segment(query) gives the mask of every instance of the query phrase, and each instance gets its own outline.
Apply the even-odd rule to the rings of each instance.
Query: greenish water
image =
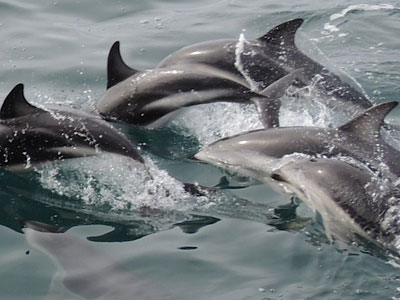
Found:
[[[200,147],[220,137],[260,126],[255,113],[251,108],[238,105],[218,104],[198,107],[186,111],[164,129],[152,131],[123,126],[122,130],[139,143],[155,180],[149,183],[141,177],[142,172],[123,158],[107,155],[97,158],[78,159],[60,164],[49,164],[34,172],[16,174],[6,171],[0,171],[0,299],[82,299],[62,284],[61,269],[48,255],[32,246],[21,231],[21,219],[35,220],[66,228],[75,239],[69,246],[71,251],[80,251],[82,244],[104,254],[100,259],[111,259],[139,278],[152,283],[155,290],[165,291],[176,299],[400,299],[400,269],[388,258],[356,246],[344,251],[327,241],[322,226],[312,220],[313,214],[304,204],[300,204],[296,213],[288,195],[281,194],[263,185],[251,185],[243,189],[225,189],[210,197],[192,197],[185,193],[180,182],[199,183],[206,186],[216,185],[225,173],[213,167],[192,162],[186,159]],[[105,91],[106,58],[110,47],[115,40],[121,41],[121,51],[126,62],[137,69],[150,69],[171,52],[189,44],[217,38],[238,38],[243,31],[247,39],[256,38],[281,22],[300,17],[306,20],[296,37],[296,44],[306,53],[365,92],[374,103],[398,99],[400,92],[400,64],[399,55],[400,6],[396,1],[385,1],[386,5],[371,1],[327,1],[305,0],[285,3],[267,0],[243,1],[228,0],[220,1],[12,1],[0,1],[0,96],[2,100],[18,82],[24,82],[28,101],[39,104],[58,104],[80,108],[90,107]],[[282,114],[283,124],[325,124],[331,122],[328,112],[321,110],[312,118],[304,109],[295,112],[287,110]],[[248,179],[235,177],[232,185],[249,184]],[[400,123],[397,109],[389,118],[393,123]],[[115,284],[119,289],[129,289],[129,285]]]

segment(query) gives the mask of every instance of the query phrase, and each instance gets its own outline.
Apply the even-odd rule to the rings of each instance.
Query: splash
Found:
[[[126,157],[110,154],[104,154],[104,156],[70,160],[62,164],[58,163],[48,163],[40,169],[36,169],[41,187],[53,194],[64,198],[39,197],[39,201],[54,206],[97,215],[108,215],[113,214],[119,218],[123,216],[133,216],[137,219],[145,219],[153,214],[152,223],[173,223],[194,213],[240,217],[252,219],[248,216],[255,216],[259,219],[265,221],[268,216],[268,209],[260,210],[266,204],[255,204],[250,201],[238,198],[228,193],[197,187],[205,195],[195,196],[185,191],[184,184],[171,177],[165,170],[160,170],[150,158],[144,157],[145,165],[137,163]],[[241,213],[237,214],[240,207]]]
[[[150,158],[144,157],[146,165],[138,164],[127,158],[117,155],[105,154],[99,157],[69,160],[64,163],[50,163],[35,171],[39,175],[40,189],[34,193],[30,193],[29,197],[52,207],[64,209],[92,217],[108,224],[123,224],[129,228],[128,237],[134,238],[185,224],[199,226],[199,218],[210,218],[214,220],[220,216],[251,220],[267,224],[274,216],[272,207],[267,204],[254,202],[237,197],[225,191],[196,187],[203,194],[194,196],[186,191],[184,185],[170,176],[166,171],[160,170]]]
[[[396,250],[399,255],[400,253],[400,236],[398,228],[400,223],[400,199],[395,197],[393,197],[388,200],[389,204],[389,207],[385,213],[381,222],[381,226],[384,230],[390,234],[391,232],[394,236],[394,240],[390,243],[392,247]]]
[[[175,126],[188,128],[190,132],[196,136],[201,144],[204,145],[211,143],[222,138],[246,131],[264,128],[253,105],[225,102],[214,103],[194,106],[189,108],[185,108],[179,116],[170,123]]]
[[[243,33],[241,33],[235,49],[235,62],[234,64],[236,68],[242,75],[245,79],[246,81],[249,85],[251,91],[255,92],[260,91],[259,85],[253,80],[251,76],[247,70],[245,70],[245,67],[242,61],[242,55],[247,56],[251,56],[255,54],[251,51],[249,52],[245,51],[246,45],[250,44],[245,38]]]
[[[315,85],[318,79],[311,82],[307,87],[297,88],[292,87],[287,90],[286,96],[281,99],[280,120],[280,127],[295,126],[306,126],[329,127],[337,123],[336,119],[337,115],[324,104],[329,100],[319,101],[319,96]]]
[[[146,166],[123,156],[109,154],[105,154],[98,157],[71,160],[62,164],[48,163],[42,168],[35,171],[39,174],[39,181],[42,187],[58,195],[74,199],[84,207],[102,208],[113,211],[123,211],[148,207],[155,209],[164,209],[185,210],[192,199],[191,195],[185,192],[182,184],[170,176],[165,171],[159,170],[149,158],[146,159]]]
[[[260,120],[254,105],[250,104],[226,102],[218,102],[207,104],[194,106],[183,109],[180,114],[170,121],[169,126],[174,126],[188,129],[189,133],[197,137],[201,145],[206,145],[222,138],[249,131],[264,128]],[[330,127],[338,126],[347,121],[355,113],[344,107],[337,107],[335,99],[327,99],[321,100],[317,90],[313,88],[313,84],[303,88],[294,88],[287,91],[286,95],[281,98],[280,119],[281,126],[307,126]]]
[[[339,68],[339,71],[356,85],[366,99],[371,100],[369,96],[363,87],[359,82],[357,79],[352,76],[347,72],[346,72],[344,68]],[[330,61],[329,59],[322,50],[318,47],[316,43],[320,41],[320,39],[309,39],[311,42],[311,44],[316,50],[319,54],[325,61],[325,62],[329,63]],[[339,37],[342,37],[348,35],[346,34],[342,35],[340,34],[339,33]],[[324,29],[326,25],[327,24],[325,24]],[[312,79],[315,80],[315,79],[316,78]],[[320,75],[315,75],[318,76]],[[312,83],[311,86],[313,85]]]

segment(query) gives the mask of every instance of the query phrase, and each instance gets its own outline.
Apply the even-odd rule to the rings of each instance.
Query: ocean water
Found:
[[[326,299],[400,299],[400,269],[396,261],[374,249],[351,245],[345,248],[327,241],[323,228],[304,204],[269,187],[255,183],[250,179],[229,174],[211,166],[196,163],[186,159],[204,145],[220,138],[261,126],[254,109],[244,105],[221,103],[188,108],[162,129],[152,130],[116,125],[139,145],[153,179],[145,178],[143,170],[128,159],[106,154],[100,157],[76,159],[61,163],[49,163],[36,170],[17,174],[0,169],[0,299],[154,299]],[[38,105],[54,104],[89,110],[105,91],[107,53],[113,42],[119,39],[123,58],[136,69],[151,69],[170,53],[187,45],[212,39],[244,37],[250,40],[262,35],[274,26],[294,18],[306,19],[296,36],[296,43],[303,52],[341,76],[365,94],[374,103],[400,99],[400,62],[399,58],[400,4],[396,1],[326,1],[304,0],[294,2],[225,0],[221,1],[92,1],[24,1],[0,1],[0,100],[18,83],[24,83],[26,99]],[[346,118],[325,108],[294,101],[288,96],[282,107],[281,124],[327,126],[340,124]],[[22,220],[34,220],[67,229],[68,243],[55,255],[37,248],[41,234],[21,230]],[[212,195],[195,197],[185,193],[182,182],[213,186],[227,176],[231,185]],[[65,276],[76,275],[77,265],[86,271],[79,278],[95,290],[82,295],[78,282],[65,281]],[[387,119],[394,124],[400,124],[400,113],[397,108]],[[114,268],[99,268],[107,262]]]

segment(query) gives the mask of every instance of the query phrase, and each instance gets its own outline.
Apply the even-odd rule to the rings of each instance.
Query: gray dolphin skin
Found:
[[[398,178],[400,174],[400,152],[385,142],[380,133],[381,127],[384,123],[384,117],[399,103],[395,102],[387,102],[370,108],[363,113],[338,128],[300,127],[285,127],[264,129],[247,132],[219,140],[207,146],[193,157],[199,160],[226,169],[252,177],[262,182],[269,183],[270,175],[272,170],[280,159],[290,154],[301,154],[313,156],[346,156],[351,157],[367,165],[373,170],[382,170],[382,163]]]
[[[123,134],[98,117],[75,110],[70,110],[62,108],[49,109],[39,108],[28,103],[24,96],[22,84],[18,84],[6,97],[0,111],[0,166],[17,169],[22,166],[28,167],[37,163],[53,160],[60,160],[77,157],[98,155],[102,152],[109,152],[130,157],[136,161],[143,163],[143,160],[136,148]]]
[[[294,160],[273,172],[272,178],[285,185],[307,204],[311,208],[320,214],[327,234],[331,239],[346,242],[357,240],[357,236],[372,241],[377,241],[390,248],[396,247],[392,243],[400,231],[397,225],[397,220],[391,212],[391,207],[399,206],[399,192],[392,187],[387,186],[382,190],[382,183],[376,175],[360,163],[354,164],[336,159],[313,159]]]
[[[166,299],[172,299],[171,294],[167,291],[163,287],[142,278],[136,275],[116,262],[109,256],[102,253],[91,246],[89,242],[59,229],[39,222],[31,221],[26,221],[24,231],[28,243],[51,257],[61,269],[63,276],[63,283],[66,288],[75,294],[89,300],[96,299],[139,299],[143,300]]]
[[[157,127],[153,124],[161,124],[160,119],[167,119],[170,114],[183,107],[220,101],[255,103],[259,111],[263,111],[262,120],[266,127],[277,127],[279,123],[279,115],[280,99],[288,87],[296,81],[302,70],[295,70],[277,81],[272,89],[267,88],[257,93],[252,91],[249,85],[243,77],[215,67],[209,64],[181,64],[152,70],[142,71],[135,70],[126,65],[122,60],[119,48],[119,42],[115,42],[111,49],[108,58],[108,75],[107,90],[104,96],[95,106],[101,115],[107,119],[131,124],[152,127]]]
[[[106,92],[102,99],[97,103],[96,108],[103,117],[110,120],[144,126],[155,127],[162,125],[161,117],[165,117],[164,122],[174,112],[180,108],[188,106],[219,101],[242,102],[255,101],[258,110],[266,112],[261,119],[266,127],[279,127],[278,113],[280,105],[279,98],[293,82],[300,87],[312,85],[326,101],[335,100],[335,105],[346,105],[349,112],[359,112],[371,106],[369,100],[361,93],[323,66],[304,55],[295,45],[295,33],[303,22],[303,19],[295,19],[276,26],[263,36],[251,42],[234,40],[220,40],[204,42],[186,47],[171,54],[160,63],[156,69],[145,71],[138,71],[128,66],[122,59],[119,49],[119,42],[114,43],[109,53],[107,72],[108,79]],[[286,82],[279,87],[274,98],[265,97],[268,87],[288,75],[302,70],[290,84]],[[263,103],[262,110],[258,108],[258,103]]]
[[[203,42],[185,47],[173,53],[164,59],[157,67],[163,68],[181,64],[202,64],[209,65],[240,77],[244,76],[256,84],[258,90],[262,90],[284,76],[298,69],[304,69],[302,81],[305,85],[313,84],[321,94],[346,104],[345,105],[354,107],[354,111],[359,112],[371,106],[370,101],[361,93],[323,66],[303,54],[295,45],[295,33],[304,21],[300,19],[294,19],[274,27],[264,35],[252,41],[240,43],[236,40],[218,40]]]

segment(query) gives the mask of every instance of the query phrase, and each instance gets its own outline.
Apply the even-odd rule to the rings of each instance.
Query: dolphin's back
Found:
[[[169,55],[158,64],[157,68],[161,68],[168,67],[179,64],[197,64],[197,63],[210,65],[226,70],[234,70],[235,56],[235,51],[237,40],[229,39],[222,39],[220,40],[216,40],[201,42],[184,47]]]

